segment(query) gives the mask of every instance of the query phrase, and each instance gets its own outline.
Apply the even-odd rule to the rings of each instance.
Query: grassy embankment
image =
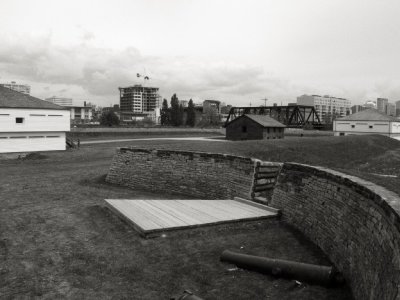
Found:
[[[103,207],[103,198],[130,198],[157,199],[178,197],[173,195],[159,195],[107,185],[103,180],[117,146],[130,146],[204,151],[237,154],[275,161],[293,161],[330,167],[375,181],[399,193],[398,178],[383,178],[370,173],[400,175],[400,142],[379,136],[355,137],[294,138],[283,140],[228,142],[196,141],[137,141],[111,144],[85,145],[79,150],[33,155],[30,160],[0,160],[0,298],[11,299],[30,298],[57,299],[62,298],[85,299],[165,299],[185,289],[190,289],[206,299],[349,299],[349,292],[345,289],[330,289],[308,285],[297,287],[293,281],[280,279],[245,271],[228,271],[233,266],[219,263],[219,255],[225,249],[254,254],[320,264],[329,264],[323,254],[298,233],[277,222],[271,221],[240,225],[213,227],[167,234],[166,238],[143,240],[127,225]]]

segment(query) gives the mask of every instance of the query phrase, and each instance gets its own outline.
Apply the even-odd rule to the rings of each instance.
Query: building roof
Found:
[[[63,107],[52,103],[47,101],[42,100],[32,96],[15,91],[5,87],[0,86],[0,108],[21,108],[40,109],[44,109],[63,110]]]
[[[341,118],[335,119],[338,121],[400,121],[395,118],[396,117],[389,116],[375,109],[370,109],[364,110]]]
[[[245,114],[233,120],[226,125],[228,125],[238,119],[243,117],[248,118],[252,120],[260,125],[265,128],[270,127],[286,127],[286,126],[269,116],[265,115]]]

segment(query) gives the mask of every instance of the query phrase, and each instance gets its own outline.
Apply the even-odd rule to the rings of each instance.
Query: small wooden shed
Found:
[[[284,137],[284,129],[286,126],[267,115],[261,115],[245,114],[239,117],[238,117],[230,122],[226,125],[226,138],[229,140],[241,140],[264,139],[279,139]]]

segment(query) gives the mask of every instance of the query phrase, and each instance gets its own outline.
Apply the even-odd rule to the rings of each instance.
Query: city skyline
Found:
[[[31,94],[44,99],[53,96],[88,100],[101,106],[108,106],[119,101],[118,87],[144,83],[142,78],[136,78],[137,73],[151,77],[146,85],[159,87],[161,96],[168,99],[175,93],[182,99],[217,99],[233,105],[244,106],[251,102],[253,106],[264,105],[263,97],[270,99],[266,104],[295,102],[296,97],[305,94],[319,94],[347,98],[355,105],[381,97],[395,102],[400,99],[399,63],[396,58],[400,45],[398,30],[400,23],[396,15],[400,5],[395,1],[346,1],[324,2],[315,0],[299,1],[229,1],[142,1],[71,1],[67,2],[43,1],[5,0],[0,13],[0,21],[2,46],[0,50],[0,82],[14,81],[31,85]]]

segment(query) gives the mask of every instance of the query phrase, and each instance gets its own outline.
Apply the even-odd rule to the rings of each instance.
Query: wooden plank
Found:
[[[202,201],[207,201],[206,205],[210,206],[214,208],[223,212],[223,219],[231,219],[239,217],[253,217],[256,215],[257,211],[253,209],[250,211],[236,205],[235,204],[232,200],[199,200]]]
[[[273,213],[277,215],[280,214],[280,210],[263,204],[257,203],[253,201],[248,200],[243,198],[238,197],[234,197],[234,201],[236,201],[247,204],[248,205],[256,207],[261,209],[266,210]]]
[[[155,214],[148,210],[140,206],[137,202],[137,200],[126,200],[126,204],[130,213],[131,213],[133,220],[134,221],[140,223],[141,225],[143,221],[146,225],[146,226],[142,225],[144,229],[148,229],[163,228],[165,225]],[[151,224],[147,225],[149,222]]]
[[[236,210],[229,210],[229,208],[225,204],[220,201],[216,200],[196,200],[196,206],[201,210],[207,212],[207,214],[214,216],[217,219],[221,221],[223,220],[227,220],[235,218],[235,214],[237,216],[239,212]]]
[[[163,210],[150,200],[146,201],[142,200],[136,204],[139,205],[143,208],[147,209],[154,215],[163,223],[163,227],[170,227],[183,226],[188,225],[188,224],[175,217],[174,214],[171,214]]]
[[[154,203],[165,211],[175,216],[179,219],[186,223],[188,225],[192,225],[199,224],[199,220],[188,215],[176,208],[177,207],[170,204],[173,204],[171,203],[177,201],[175,200],[152,200]]]
[[[276,216],[276,214],[265,208],[258,207],[256,203],[241,199],[239,201],[235,200],[141,200],[107,199],[106,203],[112,210],[125,219],[143,236],[148,236],[163,231],[184,228],[190,228],[208,225],[213,225],[230,222],[238,222],[248,220],[257,220]]]
[[[191,216],[195,218],[200,222],[198,223],[209,223],[219,221],[218,218],[215,217],[211,215],[207,214],[207,212],[202,211],[197,208],[197,209],[189,204],[185,202],[188,201],[197,201],[195,200],[185,200],[187,201],[181,200],[177,200],[171,204],[175,205],[180,209],[182,209],[182,212],[186,213]]]
[[[116,209],[117,209],[120,214],[122,214],[130,220],[136,223],[136,224],[140,224],[139,226],[144,230],[151,228],[161,228],[163,227],[153,221],[152,218],[144,217],[138,213],[138,210],[133,210],[132,206],[124,200],[113,200],[111,199],[107,201],[107,202]]]
[[[261,215],[270,215],[274,214],[274,213],[270,211],[254,205],[252,205],[248,203],[239,201],[231,200],[232,201],[231,205],[235,205],[245,210],[247,210],[254,213],[254,214]]]

